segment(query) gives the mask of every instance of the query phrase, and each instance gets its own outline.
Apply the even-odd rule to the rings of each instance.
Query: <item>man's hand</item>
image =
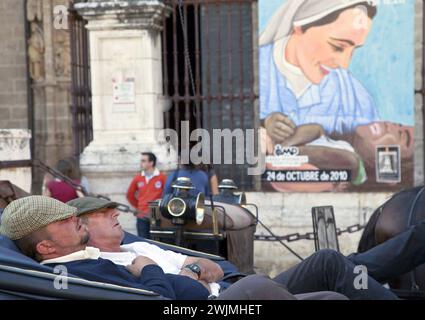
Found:
[[[211,295],[211,289],[208,283],[210,282],[203,280],[199,278],[197,274],[193,272],[186,268],[184,268],[180,271],[179,275],[184,276],[186,276],[202,284],[208,291]]]
[[[277,143],[281,143],[288,138],[292,136],[295,132],[296,125],[291,121],[288,117],[281,113],[276,112],[271,114],[265,119],[264,123],[267,133],[273,141]]]
[[[219,281],[224,275],[224,273],[220,266],[214,262],[206,259],[202,259],[198,261],[198,265],[200,266],[201,270],[201,275],[200,279],[205,281],[209,283]]]
[[[199,279],[198,275],[190,270],[186,268],[184,268],[180,271],[179,275],[186,276],[194,280],[198,281]]]
[[[158,265],[152,260],[144,256],[138,256],[138,257],[134,259],[131,265],[126,266],[127,270],[133,275],[136,277],[139,277],[144,267],[148,265]]]
[[[207,259],[191,257],[188,257],[186,260],[184,265],[186,265],[194,263],[198,265],[201,269],[201,274],[199,280],[202,280],[208,283],[215,282],[219,281],[224,275],[224,273],[222,269],[218,264],[213,261]],[[184,270],[185,268],[181,269]]]

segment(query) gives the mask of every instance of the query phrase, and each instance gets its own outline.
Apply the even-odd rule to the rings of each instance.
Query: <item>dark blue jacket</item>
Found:
[[[144,267],[139,277],[133,276],[124,266],[116,265],[112,262],[105,259],[100,258],[96,260],[91,259],[74,261],[60,264],[66,266],[68,272],[84,279],[88,280],[108,283],[123,286],[152,291],[157,293],[167,298],[177,300],[206,300],[209,295],[208,290],[198,282],[190,278],[178,275],[165,274],[159,266],[155,265],[148,265]],[[54,267],[59,264],[45,264],[48,266]]]

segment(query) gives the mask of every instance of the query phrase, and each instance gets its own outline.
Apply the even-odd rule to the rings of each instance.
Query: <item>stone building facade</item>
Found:
[[[27,87],[26,55],[24,12],[23,0],[5,0],[0,2],[0,21],[2,21],[2,28],[0,28],[0,40],[1,44],[0,49],[0,128],[5,129],[23,129],[28,128]]]
[[[70,110],[70,85],[71,81],[70,74],[70,46],[69,31],[65,29],[58,29],[54,27],[54,7],[62,5],[68,6],[68,1],[51,0],[53,1],[29,0],[26,6],[26,20],[29,25],[28,44],[28,66],[31,84],[31,92],[33,99],[33,109],[35,157],[53,167],[59,159],[72,155],[71,115]],[[43,173],[37,171],[34,180],[34,190],[39,190]]]
[[[55,19],[54,8],[61,5],[69,6],[68,0],[2,0],[0,4],[0,20],[2,24],[0,31],[0,129],[22,129],[34,127],[35,156],[53,167],[58,159],[71,156],[73,147],[72,136],[70,54],[70,45],[69,30],[55,28],[54,23]],[[375,208],[389,197],[389,193],[372,193],[331,194],[287,194],[248,192],[248,202],[257,203],[260,210],[260,219],[278,235],[297,232],[302,233],[311,231],[311,207],[322,205],[334,205],[337,223],[341,228],[358,223],[363,224],[370,216]],[[277,243],[255,242],[255,265],[258,271],[273,274],[299,261]],[[424,184],[423,103],[421,93],[416,95],[415,160],[415,185]],[[415,36],[416,52],[416,88],[419,92],[423,86],[423,0],[416,0],[416,32]],[[104,176],[104,180],[119,178],[120,188],[91,190],[96,193],[105,193],[122,202],[125,201],[125,189],[138,165],[136,157],[130,170],[122,170],[117,178],[115,173],[111,171]],[[361,234],[344,235],[340,239],[342,253],[354,252]],[[314,245],[312,241],[303,240],[289,245],[304,257],[314,252]],[[132,216],[122,215],[121,220],[129,231],[135,232],[135,222]],[[36,172],[33,189],[37,194],[40,190],[42,172]],[[32,101],[33,115],[28,109],[28,101]],[[92,185],[99,186],[106,185],[101,181],[97,181]],[[257,233],[268,234],[259,227]],[[88,163],[94,168],[96,163]],[[24,32],[27,25],[27,36]]]

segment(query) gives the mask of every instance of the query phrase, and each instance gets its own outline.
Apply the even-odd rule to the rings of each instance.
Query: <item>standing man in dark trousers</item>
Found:
[[[149,202],[161,199],[163,190],[167,179],[167,177],[156,168],[156,164],[157,158],[152,152],[143,152],[141,160],[141,173],[134,177],[127,191],[127,198],[130,204],[138,209],[137,222],[138,237],[149,238],[150,226],[150,221],[149,217],[150,213],[149,206]]]

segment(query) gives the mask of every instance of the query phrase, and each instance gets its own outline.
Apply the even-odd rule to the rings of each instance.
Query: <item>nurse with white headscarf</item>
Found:
[[[281,142],[293,134],[296,126],[312,123],[320,124],[328,135],[335,137],[348,136],[352,134],[357,126],[367,124],[380,119],[371,96],[359,81],[348,70],[354,51],[364,44],[372,25],[372,20],[378,11],[373,1],[357,0],[287,0],[275,14],[260,37],[260,114],[269,135],[276,142]]]

